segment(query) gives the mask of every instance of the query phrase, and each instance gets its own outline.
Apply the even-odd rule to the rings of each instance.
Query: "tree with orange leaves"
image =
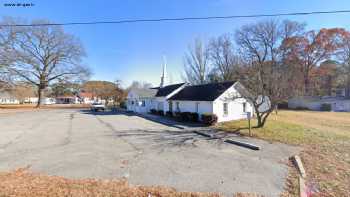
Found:
[[[301,36],[292,37],[285,39],[283,43],[285,49],[286,48],[288,59],[298,62],[302,73],[303,74],[304,92],[305,95],[311,95],[313,92],[311,86],[311,74],[312,70],[316,67],[322,62],[330,58],[342,47],[342,42],[340,38],[342,38],[349,33],[344,28],[332,28],[330,29],[322,29],[317,32],[313,30],[307,32]]]

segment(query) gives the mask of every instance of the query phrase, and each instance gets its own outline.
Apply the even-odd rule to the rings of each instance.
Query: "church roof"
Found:
[[[227,81],[229,82],[213,83],[199,85],[187,86],[177,93],[167,100],[178,100],[199,101],[213,101],[217,98],[235,83],[235,81]]]
[[[178,83],[180,84],[175,84],[162,87],[163,88],[158,87],[158,89],[157,87],[158,91],[156,95],[156,97],[161,97],[169,95],[171,93],[182,86],[183,85],[185,84],[183,83]]]

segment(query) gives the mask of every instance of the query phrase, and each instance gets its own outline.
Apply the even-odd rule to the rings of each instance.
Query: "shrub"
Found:
[[[158,115],[163,116],[164,116],[164,111],[163,110],[159,110],[157,111]]]
[[[157,114],[157,110],[155,109],[151,109],[150,112],[152,114]]]
[[[181,120],[181,112],[174,112],[174,117],[179,120]]]
[[[191,112],[182,112],[181,115],[181,120],[183,121],[187,121],[185,122],[190,121],[191,121]]]
[[[331,111],[332,109],[332,108],[331,104],[327,103],[323,103],[322,105],[321,103],[321,109],[320,107],[321,111]]]
[[[295,108],[294,109],[294,110],[298,110],[302,111],[307,110],[311,110],[309,108],[305,107],[297,107]]]
[[[121,103],[120,101],[119,107],[123,109],[127,109],[126,103],[127,102],[123,101]]]
[[[214,114],[205,113],[204,115],[203,113],[201,117],[203,122],[204,123],[207,125],[215,125],[213,124],[217,123],[218,117]]]
[[[193,113],[191,113],[191,121],[196,122],[198,122],[199,118],[199,114],[195,112]]]
[[[173,113],[171,111],[167,111],[166,114],[166,116],[171,117],[173,116]]]

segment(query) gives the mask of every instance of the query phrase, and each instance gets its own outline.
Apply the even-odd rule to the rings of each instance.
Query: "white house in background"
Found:
[[[155,96],[157,92],[157,89],[152,89],[142,88],[144,89],[139,88],[135,88],[130,90],[127,96],[127,110],[129,111],[133,111],[139,113],[146,113],[150,111],[156,104],[155,100]]]
[[[242,97],[242,93],[238,91],[242,89],[242,85],[238,82],[233,82],[229,82],[215,83],[204,84],[202,85],[186,86],[181,90],[168,99],[169,105],[173,105],[173,112],[195,112],[200,115],[205,113],[209,113],[216,114],[218,118],[218,122],[230,121],[231,120],[243,119],[247,117],[247,112],[254,113],[252,104]]]
[[[345,111],[350,112],[350,99],[345,97],[339,96],[329,96],[325,97],[313,96],[306,96],[302,97],[296,97],[288,100],[288,108],[292,109],[303,108],[311,110],[320,111],[323,104],[329,104],[331,107],[331,111]]]
[[[14,95],[7,91],[2,91],[4,92],[0,92],[0,104],[19,104],[20,102]]]
[[[75,96],[59,96],[55,98],[56,104],[79,104],[80,102],[80,101],[79,97]]]
[[[101,99],[97,98],[99,97],[93,96],[93,94],[89,92],[80,92],[77,96],[79,99],[80,103],[87,104],[91,104],[97,102],[101,102]]]

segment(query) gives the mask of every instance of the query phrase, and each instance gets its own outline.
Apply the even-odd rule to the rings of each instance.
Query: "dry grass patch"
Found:
[[[275,114],[270,117],[264,128],[253,128],[253,135],[254,137],[270,141],[275,141],[289,144],[302,146],[303,150],[300,155],[304,163],[307,174],[307,184],[311,192],[316,196],[323,196],[342,197],[350,196],[350,113],[334,112],[291,111],[280,111],[277,116]],[[217,128],[230,132],[236,132],[242,135],[248,135],[247,121],[233,121],[227,123],[219,124]],[[294,196],[297,195],[297,175],[291,166],[291,172],[287,181],[286,196],[290,195]]]
[[[153,197],[219,197],[219,194],[211,193],[187,192],[179,192],[174,189],[169,187],[153,186],[130,186],[126,180],[111,180],[89,179],[69,179],[57,176],[50,176],[29,172],[27,167],[10,172],[0,173],[0,197],[15,196],[38,197],[50,196],[59,197],[107,197]],[[235,197],[263,197],[261,195],[240,193],[233,196]]]
[[[166,196],[189,197],[217,197],[217,194],[192,193],[186,192],[178,192],[174,189],[166,187],[156,187],[134,186],[129,185],[126,180],[109,180],[87,179],[74,180],[56,176],[47,176],[28,172],[28,170],[24,168],[11,172],[0,174],[0,196],[34,196],[38,197],[45,196],[89,196],[93,197],[100,196],[111,196],[126,197],[133,196],[137,197],[150,196]]]
[[[51,105],[43,105],[39,108],[42,109],[58,109],[81,108],[86,108],[91,106],[88,104],[53,104]],[[2,104],[4,105],[0,105],[0,109],[11,109],[9,110],[18,109],[37,109],[36,106],[36,104]]]

